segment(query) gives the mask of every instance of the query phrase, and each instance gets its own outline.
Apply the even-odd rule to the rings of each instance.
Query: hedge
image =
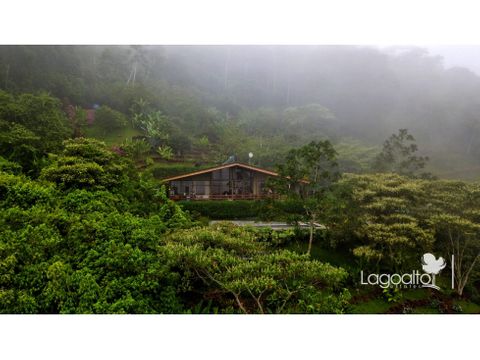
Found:
[[[301,212],[302,208],[301,204],[291,201],[274,201],[236,200],[232,201],[224,200],[200,200],[198,201],[178,201],[179,205],[184,209],[194,214],[197,213],[204,217],[217,220],[240,220],[244,219],[279,220],[283,219],[290,214]]]

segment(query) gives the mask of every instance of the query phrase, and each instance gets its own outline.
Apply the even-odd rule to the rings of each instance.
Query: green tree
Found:
[[[472,273],[476,266],[480,258],[480,224],[458,216],[444,214],[433,217],[432,219],[437,235],[437,241],[441,242],[441,247],[447,250],[449,258],[454,254],[454,260],[455,286],[458,294],[462,296],[464,289],[468,282]]]
[[[151,146],[148,142],[143,139],[137,139],[133,140],[129,139],[125,139],[120,148],[125,151],[127,155],[129,155],[135,161],[139,161],[143,159],[151,150]]]
[[[425,166],[429,159],[430,158],[416,155],[418,148],[415,142],[415,138],[410,134],[409,134],[407,129],[400,129],[397,134],[393,134],[384,142],[382,152],[378,154],[374,161],[373,167],[376,171],[383,172],[392,172],[411,177],[422,175],[426,176],[429,175],[425,173],[421,174],[419,173]]]
[[[125,160],[115,153],[109,150],[104,143],[97,140],[84,138],[78,138],[64,142],[66,147],[60,155],[52,156],[53,162],[42,170],[41,175],[42,179],[54,182],[64,189],[85,188],[98,188],[100,189],[118,187],[123,183],[128,182],[129,172],[129,165]]]
[[[167,145],[163,145],[165,146],[160,146],[157,148],[157,152],[160,156],[162,159],[169,160],[173,158],[173,152],[172,148]]]
[[[185,291],[197,291],[201,288],[202,300],[213,298],[220,309],[225,312],[257,313],[343,313],[351,295],[341,287],[347,276],[345,270],[310,259],[308,255],[302,255],[284,250],[270,250],[267,244],[258,240],[257,231],[224,224],[218,224],[214,227],[196,228],[172,233],[168,238],[164,250],[170,260],[189,281]]]
[[[67,118],[61,109],[60,101],[45,93],[35,94],[21,94],[16,96],[0,90],[0,154],[9,160],[19,163],[22,167],[24,172],[30,175],[37,176],[47,154],[61,149],[62,141],[71,136],[71,127]]]
[[[355,214],[357,227],[353,227],[354,240],[351,245],[355,256],[360,259],[364,268],[368,266],[377,271],[382,268],[392,271],[399,271],[417,265],[421,254],[432,250],[434,245],[434,235],[432,229],[427,222],[432,213],[428,206],[428,194],[423,185],[429,181],[412,179],[394,174],[377,174],[375,175],[353,175],[345,176],[341,181],[352,187],[354,202],[358,205],[358,210]]]
[[[125,115],[118,111],[114,110],[107,106],[103,105],[96,111],[95,116],[95,122],[99,124],[104,130],[115,130],[124,127],[127,123],[127,119]]]
[[[168,117],[160,111],[157,111],[146,114],[142,114],[144,113],[134,115],[134,122],[138,128],[142,130],[151,141],[149,141],[153,144],[158,144],[166,142],[169,138],[172,129],[171,124]]]
[[[336,152],[331,143],[327,140],[312,142],[300,148],[290,150],[286,157],[285,163],[278,165],[278,169],[279,177],[274,179],[272,183],[278,192],[285,195],[289,198],[299,201],[303,204],[304,213],[299,215],[302,220],[308,222],[310,230],[309,243],[307,252],[310,253],[313,241],[315,229],[318,225],[318,221],[323,221],[327,220],[325,216],[326,210],[332,205],[331,197],[326,195],[331,193],[332,185],[339,179],[340,175],[337,169]]]

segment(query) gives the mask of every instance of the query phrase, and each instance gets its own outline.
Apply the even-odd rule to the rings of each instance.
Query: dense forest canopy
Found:
[[[480,78],[464,68],[445,69],[440,59],[419,48],[379,48],[354,46],[0,46],[0,313],[213,313],[480,312],[480,213],[479,162],[480,150],[477,90]],[[278,176],[265,181],[262,200],[172,201],[165,178],[224,163],[227,158],[277,170]],[[421,255],[436,259],[432,253],[455,259],[453,288],[447,275],[436,275],[441,292],[417,289],[366,287],[359,285],[359,272],[407,272],[419,268]],[[282,231],[217,222],[236,219],[284,222],[287,228]]]
[[[122,114],[129,119],[143,112],[151,116],[153,112],[165,117],[170,136],[163,142],[178,154],[190,152],[205,154],[205,162],[218,162],[235,152],[242,161],[251,150],[258,165],[272,166],[291,148],[319,138],[329,138],[336,146],[340,154],[340,164],[345,170],[362,172],[369,167],[383,140],[400,128],[407,128],[418,142],[420,155],[430,157],[429,170],[438,177],[476,179],[480,173],[480,121],[478,117],[480,78],[466,68],[445,68],[440,57],[430,55],[427,50],[419,48],[378,48],[357,46],[1,46],[0,51],[0,89],[12,94],[47,92],[69,105],[90,109],[100,105]]]

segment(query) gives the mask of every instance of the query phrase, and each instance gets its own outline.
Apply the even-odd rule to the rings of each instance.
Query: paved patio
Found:
[[[277,230],[293,229],[295,226],[291,224],[284,222],[261,222],[245,220],[229,220],[226,222],[230,222],[236,225],[241,226],[264,227],[268,227]],[[323,229],[327,228],[323,225],[315,222],[315,229]],[[299,228],[309,228],[309,224],[301,222],[299,224]],[[211,220],[209,223],[210,225],[221,222],[225,222],[227,220]]]

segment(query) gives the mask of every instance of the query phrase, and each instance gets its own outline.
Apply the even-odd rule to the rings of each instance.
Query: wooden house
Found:
[[[273,191],[266,186],[267,178],[279,176],[276,172],[237,162],[227,164],[197,171],[164,179],[164,182],[168,183],[169,189],[169,197],[174,200],[182,200],[186,199],[195,200],[201,200],[228,199],[232,200],[239,199],[250,199],[248,200],[260,199],[274,196]]]

